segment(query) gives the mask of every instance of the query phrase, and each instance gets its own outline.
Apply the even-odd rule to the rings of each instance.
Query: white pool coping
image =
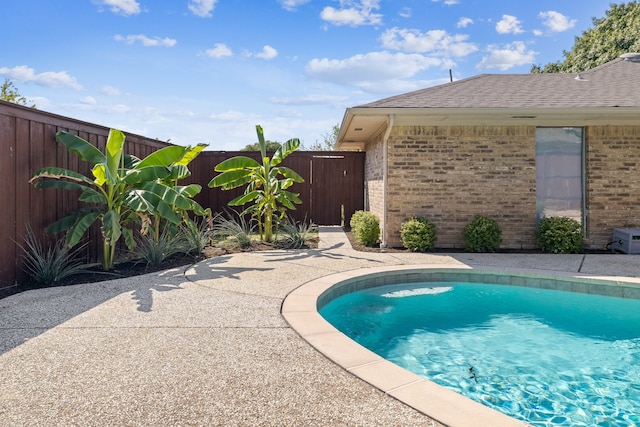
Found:
[[[640,279],[625,277],[611,277],[538,270],[505,269],[444,265],[407,265],[360,269],[333,274],[308,282],[291,292],[282,303],[282,314],[291,327],[307,342],[328,358],[349,372],[391,396],[445,425],[453,427],[520,427],[529,425],[483,405],[400,367],[360,345],[335,328],[318,313],[318,306],[339,296],[356,290],[394,283],[422,281],[427,274],[431,281],[468,281],[469,276],[482,279],[483,283],[498,283],[539,288],[564,290],[640,299]]]

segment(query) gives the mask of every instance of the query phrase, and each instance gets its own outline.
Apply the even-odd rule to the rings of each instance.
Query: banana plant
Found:
[[[208,145],[206,144],[199,144],[194,147],[171,146],[163,148],[142,160],[135,158],[133,164],[138,168],[142,168],[154,166],[168,166],[172,172],[164,178],[158,179],[159,183],[171,188],[177,192],[180,197],[179,200],[182,203],[186,202],[190,205],[185,209],[183,205],[170,204],[171,208],[181,216],[183,222],[188,226],[193,226],[192,220],[189,216],[189,211],[193,212],[195,215],[204,217],[212,215],[210,208],[205,209],[192,198],[201,192],[202,187],[197,184],[193,184],[181,186],[176,183],[180,180],[192,175],[187,165],[200,154]],[[155,240],[158,241],[161,231],[162,215],[153,212],[151,218],[143,217],[143,224],[152,224]],[[145,183],[142,188],[150,185]]]
[[[273,238],[273,221],[275,213],[280,213],[280,217],[285,215],[287,209],[295,210],[295,204],[300,204],[299,194],[286,190],[295,183],[305,182],[303,178],[290,168],[279,166],[283,159],[296,150],[300,145],[300,141],[296,138],[288,140],[277,149],[270,159],[266,153],[266,144],[262,127],[258,124],[256,128],[262,163],[245,156],[238,156],[227,159],[215,166],[214,171],[221,172],[209,182],[208,187],[220,187],[225,190],[236,188],[246,185],[244,193],[229,202],[229,206],[240,206],[252,202],[250,206],[243,211],[242,215],[250,213],[257,218],[260,229],[260,238],[266,242],[271,242]]]
[[[29,181],[37,188],[53,188],[80,191],[78,200],[85,204],[47,227],[47,233],[66,232],[66,244],[70,247],[75,246],[92,224],[99,220],[103,243],[102,267],[106,270],[113,268],[117,241],[123,236],[126,244],[131,250],[135,245],[133,232],[128,226],[145,216],[155,215],[177,225],[183,220],[179,210],[203,209],[189,198],[200,192],[200,186],[194,185],[176,190],[165,181],[175,182],[184,172],[181,167],[184,161],[195,154],[191,147],[170,146],[157,151],[142,160],[124,153],[125,135],[120,130],[110,129],[104,153],[87,141],[63,130],[56,134],[56,139],[82,160],[93,164],[91,178],[75,171],[57,167],[47,167],[37,170]]]

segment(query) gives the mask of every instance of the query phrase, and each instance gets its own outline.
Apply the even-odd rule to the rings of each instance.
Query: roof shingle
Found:
[[[576,80],[577,74],[484,74],[445,84],[387,98],[359,106],[356,108],[555,108],[626,107],[640,107],[640,63],[617,59],[598,67],[581,73],[582,80]]]

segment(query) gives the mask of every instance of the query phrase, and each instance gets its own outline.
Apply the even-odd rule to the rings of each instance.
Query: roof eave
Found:
[[[347,109],[341,127],[338,140],[338,147],[345,147],[349,144],[357,143],[361,146],[380,132],[386,124],[390,115],[395,115],[395,126],[444,126],[467,125],[514,126],[521,125],[544,126],[634,125],[640,125],[640,107],[602,107],[514,108],[379,108],[356,107]]]

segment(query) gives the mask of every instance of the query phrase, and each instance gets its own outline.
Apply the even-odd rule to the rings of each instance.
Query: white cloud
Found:
[[[443,30],[432,30],[422,33],[418,30],[412,29],[405,29],[393,28],[384,32],[381,37],[383,47],[408,52],[415,52],[420,53],[433,52],[441,54],[456,56],[464,56],[476,51],[477,47],[474,44],[466,42],[468,35],[451,35]]]
[[[332,7],[328,6],[323,9],[320,15],[322,19],[336,26],[345,25],[355,26],[364,25],[376,25],[382,23],[382,15],[373,12],[380,9],[379,4],[380,0],[340,0],[340,9],[336,9]]]
[[[437,2],[441,2],[445,4],[446,5],[455,5],[459,3],[459,0],[432,0],[432,2],[437,3]]]
[[[223,43],[216,43],[212,49],[209,49],[205,51],[206,55],[210,57],[217,58],[229,57],[233,55],[232,50],[229,48]]]
[[[521,26],[521,22],[514,16],[504,14],[502,18],[496,25],[496,31],[501,34],[518,34],[523,32]]]
[[[541,36],[545,33],[544,32],[538,29],[534,29],[533,32],[534,36]]]
[[[290,11],[294,11],[300,6],[305,4],[309,2],[311,0],[278,0],[278,1],[284,9]]]
[[[91,105],[96,105],[97,103],[96,99],[92,96],[85,96],[80,102],[84,104]]]
[[[454,65],[451,61],[433,58],[418,54],[392,53],[383,51],[357,55],[341,60],[331,60],[327,58],[311,60],[306,66],[305,71],[310,77],[338,84],[354,86],[372,92],[376,92],[396,90],[401,87],[415,86],[415,82],[406,81],[421,72],[433,67],[448,67]]]
[[[575,19],[570,19],[566,16],[558,12],[554,11],[548,11],[546,12],[542,12],[538,15],[542,20],[543,25],[548,28],[552,32],[562,32],[574,27],[578,21]]]
[[[37,75],[33,69],[23,65],[11,68],[3,67],[0,68],[0,75],[4,75],[13,80],[24,82],[32,82],[39,85],[44,86],[57,88],[62,87],[66,87],[78,90],[82,90],[82,85],[79,84],[74,77],[70,76],[66,71],[58,72],[53,72],[51,71],[38,74]]]
[[[95,0],[94,3],[101,5],[107,6],[111,12],[118,14],[122,14],[127,16],[132,15],[138,14],[141,12],[140,5],[137,1],[133,0]]]
[[[527,49],[526,45],[522,42],[516,41],[501,48],[497,46],[489,46],[489,55],[482,58],[482,62],[475,67],[480,70],[487,69],[498,69],[504,71],[516,66],[531,64],[535,63],[536,52]]]
[[[261,59],[270,60],[276,57],[278,54],[277,50],[272,47],[268,45],[264,45],[262,52],[252,55],[254,56]]]
[[[407,7],[403,7],[399,12],[398,14],[403,18],[409,18],[412,16],[412,12],[411,8]]]
[[[122,94],[121,90],[117,88],[111,86],[105,85],[100,88],[100,93],[101,93],[108,96],[117,96]]]
[[[474,23],[473,19],[466,17],[461,17],[456,24],[457,28],[465,28],[469,25]]]
[[[268,98],[268,101],[274,104],[291,105],[331,105],[342,104],[348,100],[349,98],[345,96],[340,96],[321,94],[313,94],[311,95],[307,95],[296,97],[272,97]]]
[[[158,46],[165,47],[172,47],[176,45],[177,41],[173,39],[166,37],[163,39],[157,37],[151,38],[141,34],[136,35],[129,35],[125,36],[119,35],[114,36],[114,40],[123,42],[127,44],[133,44],[136,42],[140,42],[143,46],[148,47],[154,47]]]
[[[188,5],[188,9],[195,15],[201,17],[212,17],[212,12],[218,0],[191,0]]]

